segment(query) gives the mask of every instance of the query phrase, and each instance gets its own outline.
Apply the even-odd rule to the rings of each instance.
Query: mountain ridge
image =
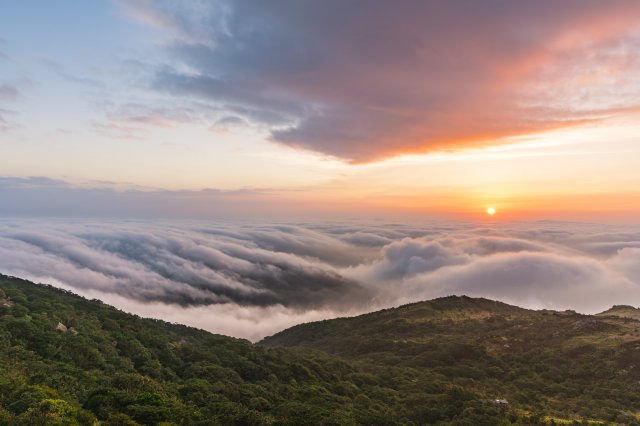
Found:
[[[96,300],[88,300],[70,292],[0,274],[0,364],[9,367],[0,370],[0,424],[21,425],[104,425],[327,424],[336,425],[379,424],[504,425],[568,423],[640,425],[640,365],[636,351],[640,348],[640,322],[626,317],[584,315],[573,312],[534,311],[487,299],[451,296],[351,317],[298,325],[269,337],[258,344],[189,327],[131,315]]]
[[[614,316],[631,319],[640,320],[640,309],[630,305],[613,305],[612,307],[595,315],[602,316]]]

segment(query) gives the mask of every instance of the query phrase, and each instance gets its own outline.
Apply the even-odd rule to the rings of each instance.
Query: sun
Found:
[[[495,215],[497,211],[496,210],[494,207],[488,207],[486,213],[487,211],[487,214],[491,216]]]

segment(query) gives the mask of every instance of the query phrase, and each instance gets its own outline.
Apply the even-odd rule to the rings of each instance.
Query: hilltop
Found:
[[[409,354],[415,353],[424,356],[426,349],[434,345],[440,347],[448,344],[465,345],[491,353],[525,353],[543,346],[568,348],[583,345],[586,336],[595,343],[607,346],[618,340],[618,333],[624,333],[627,338],[639,337],[634,328],[626,326],[624,321],[579,314],[573,311],[530,310],[487,299],[462,296],[449,296],[428,301],[411,304],[348,318],[342,318],[298,325],[264,339],[260,344],[269,347],[306,347],[340,355],[353,357],[363,355],[370,358],[380,353]]]
[[[605,315],[584,315],[571,311],[529,310],[486,299],[451,296],[358,316],[298,325],[266,338],[259,344],[266,347],[284,347],[331,354],[360,363],[401,371],[412,369],[415,388],[408,384],[406,393],[416,393],[418,388],[436,382],[454,383],[468,391],[491,398],[508,400],[510,407],[527,413],[541,412],[558,421],[596,419],[625,424],[638,424],[640,398],[634,394],[640,390],[640,321],[620,316],[621,308],[615,307]],[[430,421],[442,420],[428,406],[425,396],[415,410],[424,410],[423,420]]]
[[[614,316],[624,318],[629,318],[633,319],[640,320],[640,309],[634,307],[629,305],[614,305],[613,307],[596,315],[601,316]]]
[[[0,424],[31,425],[161,425],[263,424],[268,425],[444,424],[449,425],[542,424],[565,422],[638,424],[640,368],[638,359],[640,322],[629,318],[579,315],[573,312],[533,311],[485,299],[447,297],[358,316],[299,325],[270,337],[257,344],[180,325],[130,315],[96,300],[88,300],[69,292],[11,277],[0,276],[0,399]]]

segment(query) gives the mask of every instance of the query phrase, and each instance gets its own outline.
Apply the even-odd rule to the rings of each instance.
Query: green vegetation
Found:
[[[640,400],[640,321],[625,317],[611,315],[589,316],[572,312],[532,311],[489,300],[464,297],[447,297],[355,317],[298,325],[266,339],[260,344],[270,347],[293,347],[330,353],[363,365],[378,366],[383,371],[396,371],[397,378],[408,372],[412,380],[395,386],[404,395],[419,395],[419,389],[429,383],[451,383],[482,399],[508,399],[509,412],[521,422],[523,414],[547,423],[565,424],[576,421],[639,424]],[[447,421],[447,411],[436,412],[429,404],[420,404],[427,412],[421,420],[428,422]]]
[[[365,373],[336,357],[322,356],[305,357],[288,350],[263,349],[243,340],[217,335],[180,325],[136,317],[94,300],[90,301],[59,289],[9,277],[0,277],[0,424],[34,425],[41,424],[93,424],[97,421],[107,425],[161,424],[275,424],[325,423],[340,424],[368,423],[369,417],[382,418],[401,415],[391,411],[392,401],[383,397],[395,391],[385,387],[382,379],[366,382],[360,379]],[[66,332],[56,330],[59,322],[67,328]]]
[[[183,326],[129,315],[95,300],[88,300],[62,290],[0,275],[0,425],[195,425],[270,424],[274,425],[429,424],[473,425],[548,424],[640,424],[640,321],[613,315],[585,316],[570,312],[531,311],[488,300],[452,297],[386,310],[353,318],[332,320],[296,326],[256,344]]]
[[[615,316],[623,318],[629,318],[633,319],[640,320],[640,309],[627,305],[615,305],[608,310],[597,315],[600,316]]]

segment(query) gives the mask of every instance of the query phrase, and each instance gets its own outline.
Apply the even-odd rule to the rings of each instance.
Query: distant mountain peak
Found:
[[[616,310],[624,310],[628,309],[633,310],[640,311],[640,309],[630,305],[613,305],[612,308],[608,309],[611,311]]]
[[[630,305],[613,305],[611,308],[596,315],[599,316],[615,316],[640,320],[640,309]]]
[[[410,311],[415,309],[428,308],[437,311],[449,311],[447,310],[457,311],[461,310],[468,311],[476,311],[499,312],[511,311],[516,310],[520,312],[525,311],[526,309],[499,301],[480,297],[473,297],[465,295],[450,295],[433,299],[400,306],[396,309]]]

